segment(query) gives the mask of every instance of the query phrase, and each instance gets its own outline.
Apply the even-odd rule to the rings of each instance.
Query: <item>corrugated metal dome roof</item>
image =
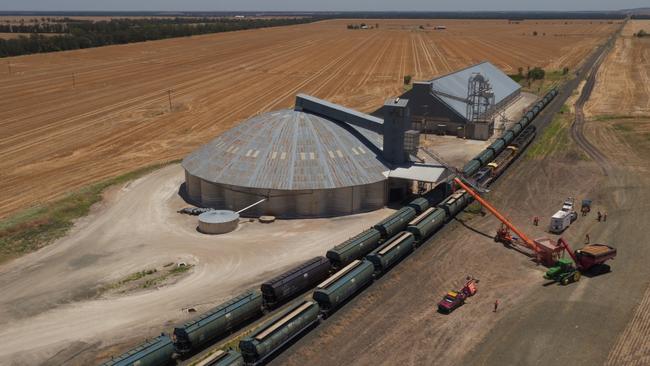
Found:
[[[387,179],[385,173],[389,170],[377,154],[377,149],[358,132],[347,125],[305,112],[292,110],[281,110],[260,115],[247,120],[208,143],[185,158],[181,164],[188,173],[210,182],[253,188],[285,190],[326,189],[369,184]]]

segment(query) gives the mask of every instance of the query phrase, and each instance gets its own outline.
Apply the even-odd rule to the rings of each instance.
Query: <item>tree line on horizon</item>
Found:
[[[54,23],[24,24],[15,25],[9,24],[0,24],[0,33],[29,33],[29,36],[24,35],[11,39],[0,39],[0,57],[6,57],[30,54],[90,48],[111,45],[123,44],[197,35],[307,23],[318,19],[311,17],[300,18],[179,18],[113,19],[107,21],[67,20],[67,22],[58,21]]]

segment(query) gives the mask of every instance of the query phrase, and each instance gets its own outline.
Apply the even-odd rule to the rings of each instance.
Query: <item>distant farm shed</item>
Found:
[[[487,140],[493,133],[495,112],[503,108],[519,96],[521,91],[521,86],[491,63],[484,62],[426,81],[413,83],[413,88],[400,97],[408,99],[411,114],[412,128],[421,132],[455,134],[460,130],[464,137],[482,140]],[[472,80],[478,80],[483,78],[483,85],[488,87],[491,100],[480,106],[480,114],[472,115]]]

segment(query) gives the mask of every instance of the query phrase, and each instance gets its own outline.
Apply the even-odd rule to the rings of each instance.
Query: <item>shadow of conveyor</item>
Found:
[[[471,231],[490,239],[494,240],[496,242],[495,236],[484,232],[477,229],[469,225],[463,220],[459,219],[455,217],[454,220],[460,223],[464,227]],[[510,245],[503,244],[503,247],[516,251],[527,256],[531,258],[531,261],[536,262],[534,254],[523,249],[518,246]]]
[[[465,221],[455,217],[454,220],[458,222],[463,226],[471,231],[490,239],[494,239],[494,235],[489,235],[491,234],[486,233],[468,225]]]

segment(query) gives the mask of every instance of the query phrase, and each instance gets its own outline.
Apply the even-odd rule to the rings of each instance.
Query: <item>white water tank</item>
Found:
[[[231,232],[237,228],[239,220],[239,214],[233,211],[227,210],[213,210],[200,214],[198,218],[199,220],[198,228],[200,232],[207,234],[221,234]]]

